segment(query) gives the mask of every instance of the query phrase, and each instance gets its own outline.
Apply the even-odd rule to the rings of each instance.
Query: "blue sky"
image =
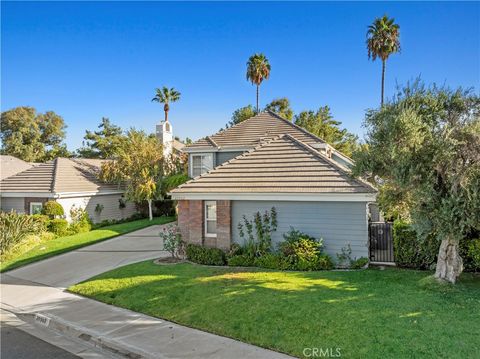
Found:
[[[151,102],[155,87],[173,86],[182,93],[181,101],[171,106],[170,117],[176,135],[196,139],[215,132],[228,121],[233,109],[255,102],[255,88],[245,80],[245,64],[251,53],[264,52],[272,65],[271,78],[261,86],[260,100],[262,105],[277,97],[288,96],[296,112],[329,104],[336,119],[352,132],[362,134],[361,124],[366,109],[379,106],[381,63],[368,61],[365,45],[365,30],[373,19],[386,13],[395,18],[401,27],[402,54],[393,55],[387,63],[386,96],[392,96],[396,83],[402,84],[420,75],[425,82],[480,89],[480,3],[414,2],[385,3],[381,2],[303,3],[250,3],[74,2],[2,2],[1,47],[1,111],[28,104],[40,111],[52,110],[64,117],[67,124],[67,143],[70,150],[80,147],[85,129],[95,129],[103,115],[124,128],[133,126],[153,133],[155,124],[163,118],[162,106]]]

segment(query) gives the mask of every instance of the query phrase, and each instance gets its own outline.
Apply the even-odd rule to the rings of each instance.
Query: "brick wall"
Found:
[[[182,235],[182,239],[188,243],[202,244],[203,240],[203,201],[199,200],[179,200],[178,203],[178,224],[180,231]]]
[[[178,225],[182,235],[182,239],[188,243],[201,244],[210,247],[216,247],[226,250],[230,248],[231,238],[231,201],[217,201],[217,237],[204,237],[204,201],[198,200],[180,200],[178,203]]]

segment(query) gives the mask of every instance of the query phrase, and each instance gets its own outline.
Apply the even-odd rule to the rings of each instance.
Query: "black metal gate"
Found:
[[[370,261],[375,262],[394,263],[393,238],[393,224],[389,222],[369,222],[369,241],[370,257]]]

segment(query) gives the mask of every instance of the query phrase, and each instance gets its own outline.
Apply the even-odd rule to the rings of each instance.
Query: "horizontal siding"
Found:
[[[366,202],[320,202],[258,201],[233,201],[232,208],[232,241],[243,245],[243,240],[239,235],[237,227],[244,214],[251,219],[256,211],[264,212],[272,207],[276,207],[278,227],[272,238],[274,246],[283,240],[283,234],[289,231],[291,226],[316,238],[323,238],[324,250],[335,259],[338,252],[349,243],[352,249],[352,258],[368,257],[368,232]]]
[[[217,152],[216,155],[216,166],[218,166],[242,154],[244,152],[240,151],[234,151],[236,152],[231,151],[233,152]]]
[[[12,210],[16,211],[18,213],[24,213],[25,211],[25,198],[23,197],[2,197],[0,198],[1,206],[1,210],[6,212],[10,212]]]
[[[114,195],[100,195],[88,197],[62,198],[57,200],[64,208],[67,220],[70,220],[70,211],[73,206],[78,207],[85,208],[93,222],[97,223],[106,220],[110,220],[114,219],[117,220],[130,217],[136,212],[135,204],[127,201],[125,209],[119,209],[119,200],[122,195],[116,194]],[[104,207],[100,214],[94,211],[96,207],[100,202]]]

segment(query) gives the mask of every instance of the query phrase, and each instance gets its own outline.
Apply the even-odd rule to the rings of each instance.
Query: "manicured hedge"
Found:
[[[210,265],[226,265],[225,253],[221,249],[204,247],[199,245],[192,244],[188,244],[186,249],[186,253],[187,259],[191,261],[199,264]]]

